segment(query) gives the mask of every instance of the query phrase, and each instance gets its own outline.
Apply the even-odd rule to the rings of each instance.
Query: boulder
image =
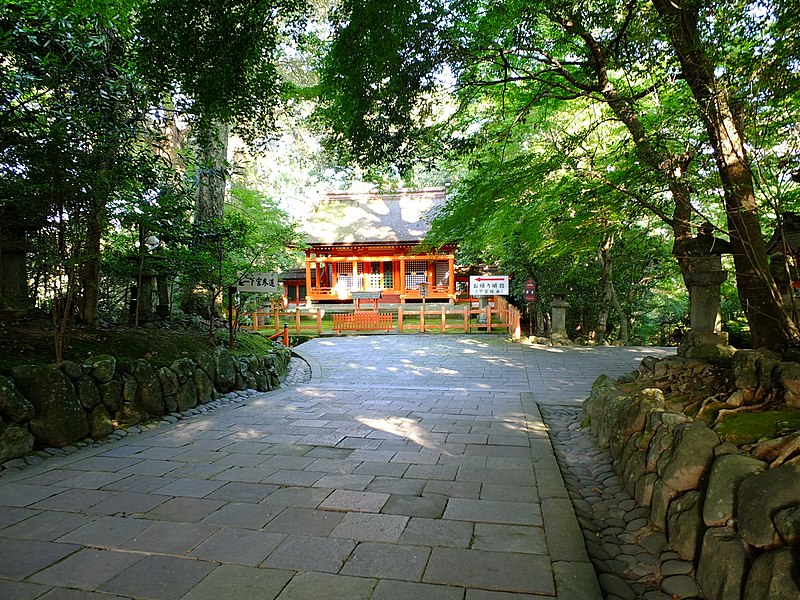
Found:
[[[166,367],[161,367],[158,371],[158,375],[162,391],[162,396],[166,397],[175,396],[179,393],[180,384],[177,373]]]
[[[186,382],[193,377],[194,373],[197,368],[196,362],[189,358],[182,358],[173,362],[170,367],[172,371],[176,373],[181,384]]]
[[[609,445],[612,455],[618,455],[621,449],[631,436],[644,430],[648,413],[653,410],[662,410],[666,407],[663,392],[656,388],[645,388],[628,396],[628,400],[618,411],[609,436]]]
[[[215,366],[214,382],[216,389],[222,393],[230,392],[234,387],[236,383],[236,367],[233,359],[230,353],[225,348],[216,348],[213,353]]]
[[[122,405],[116,416],[117,421],[120,427],[129,427],[149,419],[149,413],[142,407],[133,402],[129,402],[125,401]]]
[[[122,396],[123,402],[135,402],[136,400],[138,385],[136,381],[131,375],[124,373],[120,375],[122,383]]]
[[[659,426],[661,425],[661,414],[665,411],[662,409],[653,409],[647,413],[645,420],[645,426],[637,438],[636,442],[639,449],[646,451],[648,450],[652,439]]]
[[[765,392],[767,392],[773,389],[775,382],[778,371],[780,362],[772,357],[762,356],[757,360],[757,365],[759,389]]]
[[[13,380],[10,377],[0,376],[0,415],[11,421],[19,423],[30,419],[35,416],[35,410],[32,404],[26,400],[18,390]]]
[[[598,437],[598,441],[602,447],[608,447],[608,419],[609,405],[616,399],[625,395],[621,391],[617,389],[614,379],[606,375],[602,375],[593,383],[590,396],[584,403],[583,407],[585,414],[589,417],[592,433]]]
[[[740,350],[734,354],[732,361],[732,366],[735,379],[735,387],[741,390],[748,390],[751,396],[759,382],[757,365],[760,354],[754,350]]]
[[[180,391],[180,385],[177,374],[167,367],[163,367],[158,370],[158,375],[161,386],[165,412],[169,413],[177,411],[177,397]]]
[[[256,381],[256,389],[261,392],[268,391],[272,389],[272,380],[271,375],[269,371],[265,369],[260,369],[254,373],[254,377]]]
[[[110,382],[116,371],[116,361],[115,357],[108,355],[100,355],[91,358],[84,363],[83,368],[99,383],[105,383]]]
[[[674,430],[674,440],[671,448],[664,452],[658,462],[658,472],[665,484],[679,492],[689,490],[697,489],[703,476],[707,473],[714,459],[714,449],[720,442],[719,438],[716,433],[707,427],[701,421],[677,425]]]
[[[738,530],[744,541],[758,548],[770,548],[781,544],[780,535],[773,521],[776,514],[783,509],[800,506],[800,464],[786,464],[779,467],[767,470],[757,475],[744,479],[739,486],[736,517]]]
[[[780,383],[783,388],[795,396],[800,396],[800,364],[793,362],[781,362],[778,366],[777,372]]]
[[[787,391],[784,394],[784,401],[788,410],[800,410],[800,395]]]
[[[176,399],[177,409],[180,411],[188,410],[197,405],[197,392],[195,383],[193,377],[180,385],[179,392],[175,399]]]
[[[747,578],[743,600],[797,600],[800,596],[800,566],[800,548],[784,548],[764,553],[755,560]]]
[[[132,359],[126,358],[117,358],[116,372],[122,374],[126,374],[133,375],[134,364]]]
[[[5,423],[0,420],[0,464],[13,459],[22,457],[32,451],[35,439],[33,435],[25,428],[15,423]]]
[[[195,372],[193,377],[195,386],[196,398],[196,402],[199,404],[205,404],[216,398],[216,392],[213,381],[203,369],[199,368]]]
[[[721,456],[714,461],[710,472],[703,512],[704,523],[709,527],[717,527],[724,526],[735,517],[735,500],[741,482],[747,478],[765,471],[767,467],[766,463],[749,456],[743,455],[731,454]]]
[[[81,405],[86,409],[90,411],[100,404],[101,404],[102,400],[101,394],[93,378],[85,376],[80,378],[75,382],[76,388]]]
[[[663,483],[662,479],[658,479],[654,484],[653,488],[650,518],[651,524],[657,529],[662,531],[666,529],[667,521],[667,512],[671,501],[677,496],[678,492]]]
[[[646,454],[641,451],[636,451],[625,461],[622,476],[622,484],[631,496],[635,496],[636,485],[640,478],[647,474],[646,461]]]
[[[79,401],[78,396],[70,379],[56,366],[42,365],[23,365],[12,368],[12,374],[18,389],[35,408],[36,416],[30,420],[30,429],[39,444],[46,446],[61,447],[88,436],[89,431],[89,423]]]
[[[773,521],[779,534],[785,545],[789,546],[800,547],[800,506],[796,506],[780,510],[775,515]]]
[[[111,381],[105,383],[101,383],[97,386],[101,396],[101,400],[103,404],[110,412],[114,413],[121,407],[123,400],[123,384],[121,375],[115,374]]]
[[[723,600],[740,599],[744,590],[745,576],[749,569],[751,558],[744,544],[734,531],[726,528],[713,528],[707,530],[704,536],[697,571],[697,579],[707,600]]]
[[[105,437],[114,431],[114,427],[108,411],[104,405],[100,404],[94,408],[90,414],[90,430],[92,437],[97,438]]]
[[[648,473],[638,479],[635,485],[634,493],[634,497],[640,506],[650,506],[653,496],[654,485],[658,478],[657,473]]]
[[[247,389],[257,389],[257,384],[253,372],[251,369],[251,364],[253,357],[240,357],[238,361],[235,363],[237,371],[237,387]],[[239,385],[239,378],[241,378],[241,385]]]
[[[83,371],[80,366],[76,363],[71,361],[63,361],[60,366],[61,370],[71,379],[74,381],[82,377],[83,375]]]
[[[681,559],[692,562],[698,554],[705,529],[702,517],[702,492],[694,490],[688,492],[672,501],[669,506],[667,518],[667,533],[670,547],[679,554]]]
[[[216,358],[214,352],[203,352],[198,354],[196,360],[198,368],[203,370],[212,382],[216,379]]]
[[[655,367],[659,360],[658,358],[652,356],[644,357],[640,363],[639,370],[640,375],[645,377],[652,376],[655,371]]]
[[[144,359],[139,359],[133,362],[132,375],[136,382],[137,386],[135,401],[152,415],[159,416],[163,415],[165,411],[161,383],[157,373],[150,363]]]

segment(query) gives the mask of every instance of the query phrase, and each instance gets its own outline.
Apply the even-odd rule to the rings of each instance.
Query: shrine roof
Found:
[[[430,228],[430,222],[436,210],[445,204],[445,190],[440,188],[417,190],[404,190],[388,193],[359,193],[337,192],[322,195],[311,213],[302,224],[300,228],[309,244],[316,245],[396,243],[420,242]]]

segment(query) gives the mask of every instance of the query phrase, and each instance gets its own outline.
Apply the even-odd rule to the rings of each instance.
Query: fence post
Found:
[[[296,332],[298,336],[299,335],[301,334],[301,317],[300,308],[296,306],[295,315]]]
[[[318,335],[321,335],[322,331],[322,319],[321,312],[319,308],[316,309],[317,321],[317,331]]]
[[[445,307],[443,304],[441,307],[441,331],[442,333],[446,333],[446,314]]]
[[[486,310],[487,329],[487,333],[490,333],[492,330],[492,310],[490,305],[487,305]]]
[[[419,329],[420,333],[424,333],[425,331],[425,305],[423,304],[420,309],[419,316],[420,316]]]
[[[402,305],[398,307],[398,333],[403,333],[403,309]]]
[[[251,322],[252,320],[251,326],[253,331],[256,332],[258,331],[258,309],[257,309],[251,313]]]
[[[284,346],[288,348],[289,346],[289,338],[288,323],[284,323],[283,338],[283,342]]]
[[[470,319],[471,303],[469,303],[464,305],[464,333],[470,333]]]

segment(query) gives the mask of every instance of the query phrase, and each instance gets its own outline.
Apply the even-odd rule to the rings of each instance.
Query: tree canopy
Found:
[[[583,182],[576,201],[602,207],[626,199],[620,215],[643,215],[667,225],[681,269],[681,246],[701,223],[710,222],[732,243],[738,289],[757,346],[779,347],[797,338],[797,328],[786,315],[768,267],[761,227],[795,204],[798,188],[790,179],[797,169],[785,150],[795,143],[797,61],[791,51],[797,43],[796,9],[790,1],[697,0],[677,6],[669,2],[641,0],[625,3],[562,0],[557,2],[397,0],[386,18],[371,2],[345,2],[322,74],[322,113],[330,129],[328,142],[346,157],[372,163],[408,165],[411,160],[447,158],[457,161],[469,176],[454,181],[454,186],[470,194],[473,179],[484,178],[483,189],[493,188],[493,201],[474,199],[473,210],[493,213],[515,211],[509,223],[523,222],[539,203],[553,202],[542,182],[564,173]],[[527,186],[526,201],[513,202],[513,190]],[[450,235],[482,236],[465,226]],[[477,229],[488,229],[493,220],[484,214]],[[514,172],[522,183],[508,188]],[[451,91],[449,105],[442,97]],[[550,147],[540,152],[544,139]]]
[[[8,0],[0,9],[0,307],[17,315],[34,305],[51,310],[57,331],[65,334],[73,317],[92,325],[102,318],[124,319],[127,312],[123,295],[134,281],[141,297],[143,280],[193,270],[205,272],[204,284],[217,290],[229,282],[207,264],[270,268],[280,264],[292,238],[290,222],[270,198],[237,192],[223,221],[197,222],[195,204],[206,177],[227,187],[231,176],[224,155],[209,178],[208,160],[215,127],[231,128],[250,143],[272,136],[275,114],[281,110],[291,85],[276,67],[303,21],[305,2],[292,0],[212,3],[139,0],[61,2],[56,0]],[[213,260],[197,250],[198,239],[216,239]],[[162,242],[151,255],[143,241],[150,236]],[[219,276],[209,281],[211,270]]]

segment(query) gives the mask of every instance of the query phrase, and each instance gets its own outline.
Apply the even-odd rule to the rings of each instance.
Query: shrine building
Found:
[[[287,300],[291,303],[339,302],[370,298],[382,303],[403,303],[421,299],[420,288],[428,301],[456,301],[455,245],[448,245],[434,250],[422,249],[421,242],[428,230],[434,211],[445,204],[445,190],[440,188],[418,190],[404,190],[388,193],[369,192],[365,193],[336,192],[322,195],[300,229],[306,235],[305,272],[287,273],[284,279]]]

